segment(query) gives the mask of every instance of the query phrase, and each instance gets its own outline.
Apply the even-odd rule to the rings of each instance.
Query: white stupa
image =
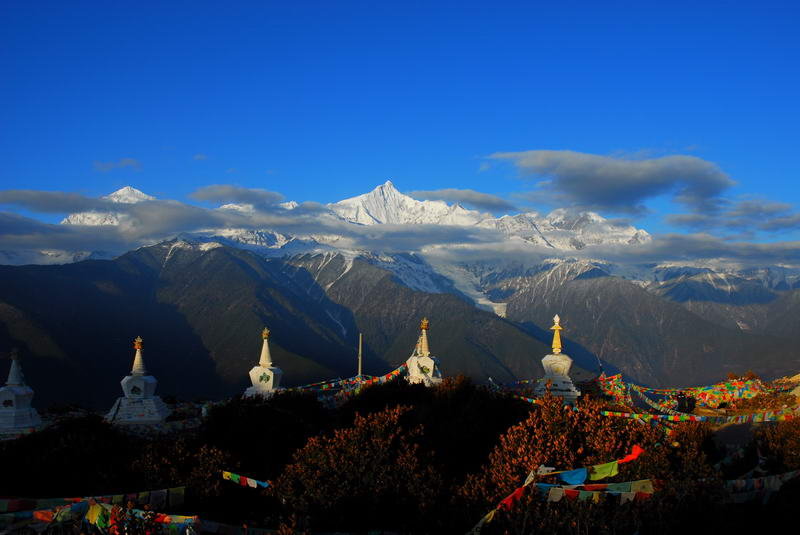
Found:
[[[430,324],[427,318],[423,318],[420,324],[420,334],[416,346],[412,355],[406,362],[408,369],[407,381],[412,384],[423,384],[427,386],[431,386],[436,385],[442,382],[442,377],[438,359],[431,356],[427,334]]]
[[[0,435],[7,436],[13,436],[34,431],[41,426],[41,420],[36,410],[30,406],[34,393],[32,389],[26,385],[17,353],[14,351],[11,356],[11,365],[6,385],[0,389]]]
[[[171,412],[164,402],[155,393],[158,381],[152,375],[148,375],[142,356],[143,341],[141,337],[137,337],[134,342],[135,355],[132,369],[130,374],[120,381],[125,396],[118,398],[106,417],[107,421],[117,424],[153,424],[163,422]]]
[[[273,395],[275,391],[279,389],[281,380],[283,373],[280,368],[273,366],[269,345],[270,330],[265,327],[262,333],[263,342],[258,365],[252,368],[248,374],[253,385],[246,389],[244,395],[246,397],[252,397],[256,396],[269,397]]]
[[[549,390],[554,395],[560,397],[569,402],[574,402],[580,394],[573,384],[569,376],[569,372],[573,361],[570,357],[561,352],[562,346],[560,333],[561,329],[559,315],[554,315],[554,325],[550,329],[554,331],[552,347],[552,353],[547,355],[541,360],[546,374],[537,384],[534,390],[535,395],[542,396]]]

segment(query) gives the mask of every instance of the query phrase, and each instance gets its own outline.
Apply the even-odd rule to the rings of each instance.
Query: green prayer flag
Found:
[[[230,478],[232,482],[239,483],[240,481],[240,476],[237,474],[235,474],[231,473],[231,477]]]
[[[598,480],[614,476],[618,474],[618,461],[613,461],[608,463],[592,466],[590,469],[590,480]]]
[[[104,529],[108,528],[110,524],[110,515],[108,510],[104,506],[99,514],[97,518],[96,526],[99,528]]]

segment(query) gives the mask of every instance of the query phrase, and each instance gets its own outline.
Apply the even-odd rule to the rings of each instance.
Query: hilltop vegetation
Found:
[[[379,529],[408,533],[464,533],[516,488],[520,487],[531,469],[542,464],[562,470],[602,463],[624,456],[635,443],[646,450],[636,461],[624,464],[610,481],[657,480],[656,491],[650,499],[621,505],[618,499],[549,503],[535,491],[526,493],[509,511],[500,511],[481,533],[528,533],[541,530],[551,533],[671,533],[712,528],[738,532],[751,525],[775,525],[791,512],[786,505],[800,496],[800,478],[785,484],[769,503],[727,504],[721,480],[740,477],[757,465],[757,445],[763,458],[761,466],[771,474],[800,469],[800,420],[761,425],[736,461],[715,466],[728,454],[708,423],[680,422],[668,438],[661,428],[627,419],[602,417],[599,410],[609,402],[588,395],[577,404],[578,411],[565,410],[559,399],[549,398],[534,406],[510,395],[479,387],[464,378],[454,378],[433,389],[398,381],[371,387],[338,408],[325,408],[312,394],[282,393],[267,401],[238,399],[213,407],[202,428],[189,434],[148,439],[131,437],[93,417],[74,419],[21,439],[0,444],[0,458],[10,459],[0,480],[0,495],[53,496],[109,494],[187,485],[187,503],[183,512],[198,513],[202,519],[278,529],[283,533],[331,531],[362,532]],[[220,478],[223,469],[274,483],[267,489],[242,488]]]

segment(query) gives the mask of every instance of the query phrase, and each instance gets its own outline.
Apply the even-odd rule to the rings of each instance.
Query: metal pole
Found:
[[[363,334],[359,332],[359,338],[358,359],[358,376],[360,377],[362,374],[362,352]]]

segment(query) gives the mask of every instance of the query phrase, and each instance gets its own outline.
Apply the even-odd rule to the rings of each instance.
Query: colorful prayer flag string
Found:
[[[231,481],[240,485],[240,486],[254,488],[266,488],[272,485],[270,481],[263,481],[226,471],[222,471],[222,479]]]
[[[468,535],[477,534],[484,525],[492,521],[497,511],[510,511],[515,503],[519,501],[524,494],[526,487],[531,486],[542,489],[561,488],[564,492],[562,496],[567,495],[568,499],[586,499],[586,495],[594,500],[600,500],[593,493],[600,492],[602,485],[597,484],[585,486],[595,488],[595,490],[576,490],[576,488],[582,486],[589,475],[591,480],[598,480],[618,474],[618,464],[623,464],[637,459],[645,451],[640,445],[634,445],[630,453],[620,459],[607,463],[572,470],[541,472],[538,468],[531,471],[522,486],[516,489],[499,503],[496,508],[488,513],[469,531]],[[536,475],[544,476],[559,475],[559,479],[570,487],[560,487],[556,485],[538,484],[534,482]],[[653,491],[652,483],[648,479],[646,484],[642,483],[634,490],[633,484],[638,482],[630,482],[631,487],[627,492],[646,494],[648,489],[651,495]]]

